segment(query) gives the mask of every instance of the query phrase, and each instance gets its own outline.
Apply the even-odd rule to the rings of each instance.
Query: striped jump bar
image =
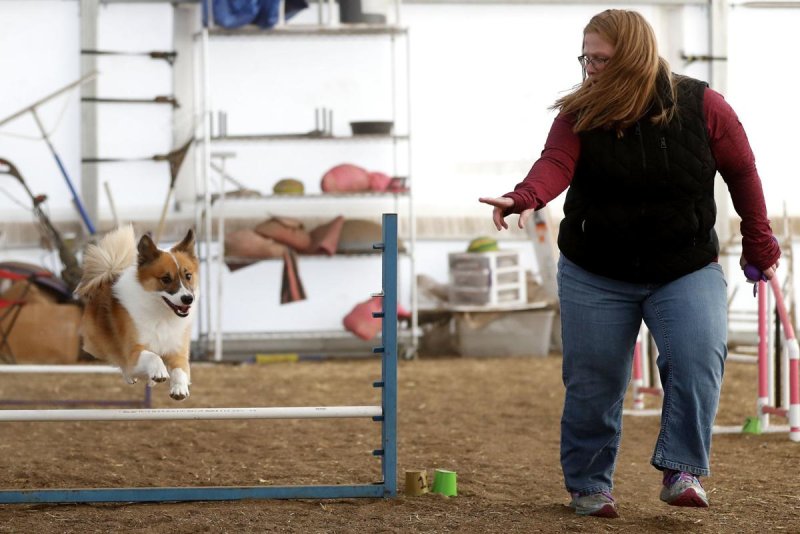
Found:
[[[39,373],[90,374],[120,374],[120,369],[116,367],[104,365],[81,365],[65,364],[61,365],[33,364],[9,364],[4,365],[0,365],[0,373],[13,374],[20,373],[24,374]]]
[[[204,408],[182,409],[85,409],[63,410],[0,410],[0,421],[21,421],[44,422],[75,421],[120,421],[143,420],[221,420],[244,419],[302,419],[325,418],[365,418],[382,416],[382,408],[378,406],[335,406],[331,407],[264,407],[242,408]]]

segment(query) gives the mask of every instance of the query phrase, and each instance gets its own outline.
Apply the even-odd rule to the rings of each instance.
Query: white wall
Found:
[[[797,44],[797,32],[800,25],[800,9],[752,9],[736,7],[730,11],[729,72],[727,99],[733,106],[746,130],[756,157],[756,161],[763,184],[769,212],[773,217],[784,213],[784,202],[789,214],[797,215],[800,211],[799,183],[800,169],[796,162],[798,136],[794,128],[800,121],[800,108],[795,103],[800,85],[800,72],[792,56]]]
[[[58,1],[0,2],[0,20],[4,21],[5,30],[0,35],[0,70],[2,74],[2,97],[0,101],[0,121],[12,115],[50,93],[78,79],[80,74],[78,3]],[[10,160],[30,183],[35,193],[48,193],[52,209],[65,209],[69,207],[70,198],[68,189],[38,130],[31,114],[27,114],[0,127],[0,157]],[[42,121],[73,180],[80,184],[80,106],[78,93],[73,91],[40,107],[38,111]],[[5,220],[27,215],[5,195],[10,195],[26,206],[31,204],[19,185],[6,176],[0,176],[0,202],[0,213]]]
[[[411,77],[413,173],[419,212],[481,213],[476,196],[506,192],[523,176],[538,155],[554,114],[547,107],[581,79],[578,64],[582,26],[599,8],[595,5],[411,5],[404,7],[403,22],[411,28]],[[329,40],[322,48],[312,40],[262,41],[216,40],[211,49],[213,106],[228,111],[229,130],[236,133],[302,132],[313,128],[313,108],[324,106],[334,110],[334,132],[347,133],[349,120],[387,117],[387,44],[375,39]],[[26,50],[24,54],[3,53],[0,60],[5,76],[0,118],[6,116],[79,77],[78,2],[8,0],[0,3],[0,18],[12,22],[0,38],[4,50]],[[171,111],[167,106],[100,106],[100,144],[97,156],[138,158],[161,154],[171,150]],[[101,4],[98,38],[100,49],[138,51],[169,50],[172,42],[172,7],[165,4]],[[28,116],[0,128],[0,149],[38,189],[51,193],[50,209],[72,215],[62,179],[42,142],[16,139],[15,134],[37,135]],[[172,92],[170,68],[162,61],[120,56],[99,58],[99,96],[147,98]],[[121,209],[157,208],[165,193],[168,173],[165,163],[146,162],[100,165],[100,182],[108,182]],[[268,190],[279,177],[299,175],[314,188],[327,159],[299,158],[283,145],[267,156],[270,165],[256,165],[253,154],[270,150],[265,146],[243,148],[237,160],[230,163],[232,173],[259,189]],[[78,93],[74,92],[41,108],[45,124],[54,130],[53,141],[74,181],[80,183],[79,110]],[[705,9],[696,7],[683,8],[681,42],[675,42],[674,8],[664,11],[647,5],[638,6],[673,49],[689,48],[703,54]],[[175,111],[178,124],[193,123],[192,109]],[[10,217],[21,214],[2,196],[0,206]],[[304,11],[295,21],[315,22],[315,8]],[[251,90],[262,99],[259,106],[244,96]],[[109,216],[107,199],[101,195],[102,216]],[[697,64],[691,74],[705,77]],[[64,105],[67,109],[61,122],[56,123]],[[297,75],[280,75],[294,69]]]
[[[476,197],[508,192],[525,174],[540,151],[554,114],[547,107],[580,80],[579,56],[582,28],[600,5],[448,5],[414,4],[403,7],[403,23],[410,27],[412,174],[418,213],[490,216]],[[323,46],[309,40],[263,41],[217,40],[211,49],[213,106],[228,111],[229,133],[297,133],[313,129],[314,107],[334,109],[334,134],[347,134],[349,120],[387,118],[387,46],[373,39],[331,40]],[[790,59],[794,29],[800,26],[800,10],[731,9],[728,99],[741,116],[757,155],[771,214],[779,214],[785,199],[790,213],[798,214],[792,128],[800,112],[791,102],[798,83],[798,70]],[[5,22],[0,38],[0,70],[3,74],[0,120],[80,76],[78,1],[10,0],[0,2],[0,19]],[[347,260],[343,263],[308,260],[300,264],[310,301],[285,307],[277,306],[279,262],[252,267],[256,275],[227,274],[226,331],[265,328],[290,331],[313,323],[316,328],[338,328],[341,315],[376,289],[376,269],[373,260]],[[237,157],[228,162],[230,173],[252,187],[267,192],[280,177],[293,176],[303,179],[309,191],[318,190],[318,178],[330,165],[349,160],[377,170],[386,170],[389,153],[346,145],[297,146],[277,144],[237,146]],[[190,108],[173,111],[165,106],[101,106],[99,156],[114,157],[148,157],[172,149],[171,123],[191,125],[196,118]],[[165,50],[172,48],[172,6],[145,4],[101,4],[98,48],[134,51]],[[38,135],[30,116],[0,127],[0,156],[14,161],[35,191],[48,193],[54,218],[76,218],[64,181]],[[708,79],[708,69],[701,63],[686,65],[678,59],[679,53],[708,54],[705,6],[663,8],[624,5],[639,10],[654,24],[664,53],[677,71]],[[158,212],[170,177],[165,163],[144,162],[102,165],[99,180],[109,183],[119,208],[130,214]],[[100,58],[99,96],[150,98],[172,92],[171,70],[164,62],[140,58]],[[39,109],[74,183],[80,184],[80,105],[75,91]],[[446,281],[446,252],[463,249],[467,243],[419,243],[417,271]],[[0,177],[0,220],[28,220],[31,216],[6,195],[28,204],[15,182]],[[317,20],[313,6],[294,22]],[[341,269],[360,284],[346,286],[341,283]],[[0,258],[19,257],[21,252],[1,249]],[[108,201],[101,196],[101,214],[108,219]],[[236,296],[250,291],[250,303]],[[562,198],[552,203],[557,217]],[[509,245],[527,250],[525,243]]]

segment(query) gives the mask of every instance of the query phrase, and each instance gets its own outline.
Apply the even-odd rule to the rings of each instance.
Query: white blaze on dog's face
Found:
[[[149,236],[145,235],[140,240],[138,246],[138,279],[141,285],[148,291],[158,294],[166,305],[179,317],[187,317],[195,299],[198,285],[197,281],[198,261],[194,252],[194,234],[191,228],[181,242],[168,251],[159,250]]]

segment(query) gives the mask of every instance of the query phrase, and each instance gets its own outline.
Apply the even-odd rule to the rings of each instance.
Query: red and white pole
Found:
[[[643,374],[641,343],[641,334],[637,339],[634,347],[633,366],[633,378],[632,382],[633,388],[633,410],[644,410],[644,393],[641,391],[644,385]]]
[[[770,281],[779,315],[785,333],[789,364],[789,397],[790,401],[788,412],[790,431],[790,439],[795,442],[800,441],[800,350],[794,329],[788,316],[780,286],[777,280],[774,276]]]
[[[768,314],[767,295],[767,284],[762,280],[756,281],[757,287],[758,311],[758,388],[757,411],[759,418],[761,429],[766,429],[769,424],[769,414],[766,408],[770,407],[769,392],[769,362],[767,315]]]

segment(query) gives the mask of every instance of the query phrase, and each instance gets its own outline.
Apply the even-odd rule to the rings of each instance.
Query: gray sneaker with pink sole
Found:
[[[581,515],[608,518],[615,518],[619,517],[616,503],[610,492],[605,491],[582,496],[577,493],[571,493],[572,499],[569,506],[575,510],[576,514]]]
[[[699,507],[706,508],[709,506],[707,494],[696,475],[687,472],[664,469],[663,485],[660,495],[660,499],[668,504],[673,506],[690,507]]]

